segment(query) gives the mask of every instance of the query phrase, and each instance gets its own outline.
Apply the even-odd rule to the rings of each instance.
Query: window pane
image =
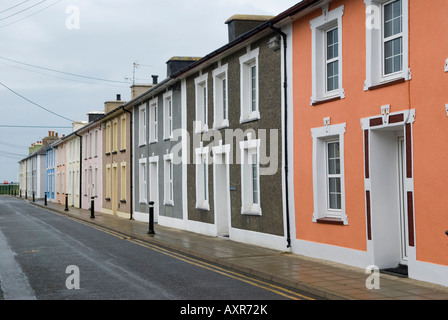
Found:
[[[386,42],[384,46],[385,54],[385,74],[388,74],[400,71],[402,70],[402,37]]]
[[[340,174],[340,157],[339,146],[339,142],[331,142],[333,143],[328,143],[328,174],[334,175],[335,174]]]
[[[256,111],[256,89],[257,91],[256,84],[256,80],[257,74],[256,65],[252,65],[254,66],[251,66],[251,91],[252,89],[251,97],[251,101],[252,111]]]
[[[327,91],[330,91],[335,90],[339,88],[338,67],[338,61],[333,61],[335,62],[328,63],[327,66]]]
[[[341,209],[341,183],[340,178],[330,178],[329,181],[329,208],[332,209],[337,209],[337,210]]]
[[[337,57],[338,57],[338,28],[333,29],[327,32],[327,60],[333,59]]]
[[[384,6],[384,37],[386,38],[397,34],[402,32],[402,11],[401,0],[397,0]]]
[[[223,118],[224,120],[227,119],[227,87],[226,78],[223,78],[222,83],[223,88],[222,92],[223,96]]]
[[[253,204],[258,204],[258,175],[257,158],[257,154],[252,154],[252,190],[253,200]]]

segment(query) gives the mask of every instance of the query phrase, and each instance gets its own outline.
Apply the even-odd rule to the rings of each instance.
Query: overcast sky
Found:
[[[72,127],[69,120],[86,121],[88,111],[103,111],[105,100],[114,100],[117,94],[121,94],[123,100],[128,101],[130,97],[130,86],[132,82],[134,61],[140,65],[136,70],[136,83],[151,83],[151,75],[159,75],[159,81],[166,79],[166,61],[174,56],[204,56],[227,43],[228,39],[226,20],[234,14],[251,14],[276,15],[295,5],[299,0],[137,0],[1,0],[0,9],[0,181],[18,181],[18,161],[29,153],[27,147],[47,136],[49,130],[58,132],[59,136],[70,133],[72,129],[59,127]],[[79,29],[74,19],[76,12],[68,10],[73,7],[79,9]],[[8,127],[4,126],[49,126],[48,128]]]

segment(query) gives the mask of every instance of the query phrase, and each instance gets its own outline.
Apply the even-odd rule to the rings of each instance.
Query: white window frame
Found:
[[[125,151],[127,148],[127,116],[128,115],[124,114],[121,116],[120,123],[120,151]],[[145,142],[146,140],[146,133],[145,135]]]
[[[195,84],[195,133],[200,133],[208,131],[208,73],[206,73],[201,75],[194,80]]]
[[[228,113],[229,108],[228,91],[228,64],[224,64],[226,65],[221,66],[213,71],[213,87],[214,92],[213,96],[214,102],[214,117],[213,128],[216,129],[224,128],[229,126]]]
[[[250,52],[248,47],[248,52],[239,58],[240,66],[240,94],[241,100],[240,123],[252,121],[260,119],[259,104],[259,76],[260,72],[259,63],[259,48],[255,48]],[[252,67],[256,67],[256,76],[255,83],[252,82]],[[255,96],[253,94],[255,90]]]
[[[313,222],[317,222],[319,219],[328,218],[340,220],[344,225],[348,224],[345,205],[345,183],[344,148],[344,137],[346,130],[346,123],[332,125],[327,125],[323,127],[316,128],[312,128],[311,131],[313,142],[313,153],[312,157],[313,167],[313,201],[314,205]],[[340,174],[337,176],[340,177],[341,197],[341,209],[329,209],[328,169],[327,168],[328,164],[327,151],[328,142],[333,142],[335,141],[339,142],[340,158]]]
[[[345,92],[343,88],[343,67],[342,63],[343,59],[342,42],[342,17],[344,13],[344,7],[343,5],[328,12],[328,5],[322,6],[322,15],[310,21],[311,32],[312,36],[312,93],[310,105],[323,101],[338,98],[345,99]],[[337,90],[327,91],[327,44],[326,40],[327,32],[333,28],[338,28],[338,86]]]
[[[120,180],[120,201],[126,201],[127,199],[127,165],[125,161],[124,161],[120,163],[120,175],[121,179]]]
[[[154,143],[158,141],[158,115],[159,111],[158,106],[158,99],[156,98],[152,99],[149,103],[149,143]]]
[[[139,173],[138,171],[139,177],[139,203],[142,204],[146,204],[147,202],[148,186],[148,167],[147,158],[141,158],[143,159],[139,159]]]
[[[165,205],[174,206],[174,173],[173,154],[165,154],[164,157],[164,203]]]
[[[173,135],[173,98],[172,91],[168,91],[163,95],[164,123],[164,129],[163,127],[164,135],[164,140],[168,140],[172,139]]]
[[[106,124],[106,137],[105,141],[106,145],[106,154],[110,154],[111,152],[112,147],[111,143],[111,139],[112,131],[111,123],[109,120]]]
[[[195,164],[196,170],[196,208],[204,210],[210,210],[209,191],[209,161],[208,157],[209,153],[209,147],[202,147],[195,149],[196,160]]]
[[[406,81],[411,79],[411,73],[409,67],[409,51],[408,38],[409,40],[408,27],[409,21],[408,0],[401,0],[402,6],[402,70],[388,75],[384,75],[384,6],[395,0],[364,0],[366,7],[366,79],[364,85],[364,90],[366,91],[373,87],[402,79]]]
[[[257,215],[261,215],[262,211],[261,207],[260,186],[260,139],[252,139],[250,134],[248,134],[248,139],[240,142],[241,156],[241,195],[242,203],[241,212],[242,214]],[[253,170],[256,170],[256,181],[257,185],[254,186]],[[256,163],[252,163],[255,155]]]
[[[94,147],[94,156],[95,158],[98,157],[98,130],[95,130],[94,137],[95,146]]]
[[[118,118],[115,118],[112,123],[112,152],[115,152],[115,154],[118,150]]]
[[[147,108],[146,104],[147,103],[143,104],[139,107],[139,146],[143,146],[146,145],[146,139],[147,115]]]

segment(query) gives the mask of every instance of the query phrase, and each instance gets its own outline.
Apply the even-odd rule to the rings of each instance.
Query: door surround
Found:
[[[388,112],[391,108],[387,105],[381,107],[381,115],[360,119],[364,138],[364,174],[365,196],[367,249],[371,263],[381,268],[396,267],[400,260],[397,249],[399,253],[399,246],[391,245],[391,239],[398,236],[399,219],[398,212],[395,220],[391,221],[386,211],[397,212],[398,208],[398,149],[398,135],[403,135],[405,148],[404,161],[405,168],[403,190],[408,222],[406,227],[407,239],[407,244],[409,251],[409,260],[415,261],[414,196],[413,165],[413,146],[412,131],[415,118],[415,109],[410,109],[393,113]],[[387,182],[394,181],[391,176],[397,176],[396,185]],[[386,185],[391,188],[389,193],[382,187]],[[390,198],[384,201],[383,196]],[[394,160],[393,165],[387,164]],[[396,204],[394,195],[397,199]],[[397,151],[392,154],[393,150]]]

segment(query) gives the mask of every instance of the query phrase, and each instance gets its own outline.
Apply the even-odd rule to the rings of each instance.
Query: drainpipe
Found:
[[[283,85],[284,93],[284,134],[285,144],[284,148],[285,152],[284,168],[285,172],[285,182],[286,212],[287,234],[287,248],[291,247],[290,227],[289,206],[289,199],[288,164],[288,117],[287,110],[288,112],[287,95],[287,89],[288,85],[287,78],[287,35],[279,29],[273,26],[273,22],[269,22],[269,27],[275,32],[281,36],[283,40],[284,70],[284,81]]]
[[[79,206],[81,210],[82,208],[82,167],[82,151],[83,141],[82,136],[80,136],[76,131],[74,134],[79,137],[80,141],[80,153],[79,158],[80,163],[79,182]]]
[[[133,220],[133,134],[132,129],[133,131],[133,115],[131,111],[125,109],[123,105],[122,110],[130,114],[130,124],[129,128],[130,136],[130,149],[129,147],[130,153],[130,175],[131,179],[130,184],[130,220]]]

